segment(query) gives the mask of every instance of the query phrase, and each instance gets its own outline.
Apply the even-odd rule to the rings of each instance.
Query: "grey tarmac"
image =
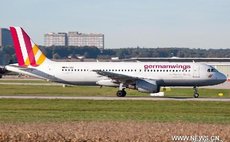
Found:
[[[72,100],[120,100],[118,101],[127,100],[137,100],[154,101],[213,101],[230,102],[230,98],[201,98],[203,97],[198,98],[180,97],[132,97],[134,96],[130,97],[129,96],[125,97],[109,97],[91,96],[78,96],[74,97],[66,96],[31,96],[27,95],[29,96],[0,96],[0,99],[55,99]]]

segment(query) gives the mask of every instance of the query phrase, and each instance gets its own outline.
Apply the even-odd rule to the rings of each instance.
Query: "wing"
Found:
[[[118,82],[126,84],[131,84],[135,82],[135,81],[141,79],[136,77],[135,77],[122,74],[110,72],[98,70],[92,70],[95,72],[100,75],[109,77],[110,78],[117,81]]]

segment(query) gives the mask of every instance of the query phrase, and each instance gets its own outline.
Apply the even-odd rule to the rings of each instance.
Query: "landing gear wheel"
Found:
[[[126,91],[124,90],[118,90],[117,92],[117,96],[120,97],[125,97],[126,95]]]
[[[199,93],[194,93],[194,98],[198,98],[199,97]]]
[[[194,91],[194,98],[198,98],[199,96],[198,90],[196,86],[193,87]]]

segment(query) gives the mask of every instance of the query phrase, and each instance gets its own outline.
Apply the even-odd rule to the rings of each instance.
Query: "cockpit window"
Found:
[[[206,71],[209,72],[216,72],[218,71],[214,68],[210,68]]]

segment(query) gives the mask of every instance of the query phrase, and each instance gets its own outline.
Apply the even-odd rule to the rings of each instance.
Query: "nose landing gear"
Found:
[[[194,91],[194,98],[198,98],[199,96],[198,90],[196,86],[193,87]]]

